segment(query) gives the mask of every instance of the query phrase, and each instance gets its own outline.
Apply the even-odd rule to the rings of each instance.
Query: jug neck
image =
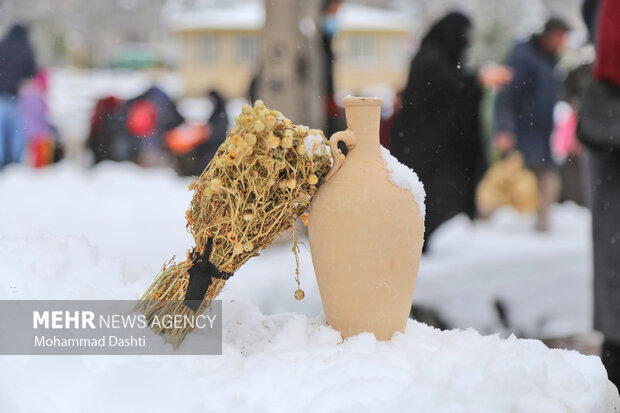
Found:
[[[379,134],[381,109],[382,100],[378,98],[358,97],[346,97],[343,102],[345,107],[347,127],[354,132],[357,142],[353,152],[366,155],[378,155],[380,146]]]

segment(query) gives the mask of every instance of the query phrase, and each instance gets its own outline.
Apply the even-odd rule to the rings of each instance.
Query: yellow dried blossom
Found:
[[[265,124],[264,122],[260,120],[256,120],[254,123],[253,127],[255,131],[260,132],[264,131],[265,129]]]
[[[219,178],[213,178],[210,182],[210,188],[215,192],[216,192],[222,188],[222,184]]]
[[[308,227],[308,222],[309,214],[306,212],[304,212],[300,217],[304,226]]]
[[[294,294],[294,295],[297,300],[300,300],[304,299],[305,295],[304,291],[301,289],[297,289]]]
[[[238,255],[242,253],[243,253],[244,249],[243,245],[239,243],[238,243],[234,245],[233,254],[234,255]]]
[[[256,135],[252,133],[249,133],[245,135],[245,142],[249,145],[255,145],[257,140]]]
[[[252,221],[250,220],[254,219],[254,214],[250,212],[246,212],[243,216],[244,220],[247,221]]]
[[[244,104],[241,109],[243,114],[249,114],[251,113],[252,109],[248,104]]]
[[[293,189],[297,186],[296,179],[292,178],[286,182],[286,186],[290,189]]]
[[[251,127],[254,123],[254,119],[253,117],[249,115],[245,115],[244,117],[243,115],[242,121],[243,127],[247,128]]]
[[[267,115],[265,118],[265,124],[266,124],[268,128],[273,128],[275,125],[277,120],[274,116],[270,115]]]
[[[300,155],[306,155],[306,147],[302,144],[301,144],[297,146],[297,153]]]
[[[238,147],[242,145],[243,143],[243,139],[240,135],[236,134],[231,136],[230,141],[233,145]]]
[[[243,247],[245,252],[252,251],[254,248],[254,246],[252,242],[249,241],[245,243]]]
[[[266,143],[268,148],[269,148],[273,149],[278,147],[280,144],[280,139],[272,133],[270,132],[267,137]]]
[[[292,138],[286,136],[282,138],[281,142],[281,146],[286,149],[290,148],[293,146],[293,142]]]
[[[294,135],[293,131],[291,129],[287,129],[283,132],[282,137],[284,138],[288,138],[293,139]]]
[[[221,158],[216,158],[215,162],[217,167],[222,168],[226,166],[228,162],[227,161],[225,158],[223,158],[219,157]]]
[[[311,174],[308,178],[308,183],[311,185],[316,185],[318,182],[318,178],[315,174]]]
[[[237,159],[240,159],[246,156],[248,156],[252,154],[253,152],[253,147],[248,145],[244,143],[244,146],[239,150]]]

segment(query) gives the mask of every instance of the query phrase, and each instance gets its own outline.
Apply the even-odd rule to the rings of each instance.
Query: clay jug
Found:
[[[347,97],[344,101],[348,129],[333,135],[329,141],[334,162],[332,169],[315,196],[310,208],[308,231],[313,263],[327,322],[345,338],[363,332],[373,332],[378,340],[389,340],[397,330],[403,333],[410,311],[423,243],[424,223],[412,192],[392,184],[380,147],[379,134],[381,99],[373,98]],[[336,146],[341,140],[347,145],[348,153],[345,159],[341,158]]]

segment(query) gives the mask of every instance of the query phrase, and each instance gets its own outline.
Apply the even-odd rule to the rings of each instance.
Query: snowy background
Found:
[[[191,236],[185,231],[184,213],[190,203],[189,178],[179,178],[170,169],[144,169],[128,163],[117,164],[105,162],[89,171],[67,162],[41,171],[13,165],[0,174],[0,193],[8,195],[0,205],[0,225],[3,235],[0,239],[0,273],[14,284],[3,298],[27,299],[32,298],[62,299],[75,297],[70,288],[99,277],[113,277],[109,289],[89,291],[87,298],[121,298],[119,284],[129,288],[122,298],[134,298],[140,295],[162,265],[174,255],[183,259],[186,250],[192,246]],[[520,336],[546,338],[589,332],[591,328],[591,272],[589,211],[569,203],[555,206],[552,215],[553,230],[548,233],[533,232],[533,217],[521,215],[508,208],[497,211],[489,220],[471,223],[465,216],[458,216],[441,227],[432,241],[430,253],[423,257],[415,293],[415,304],[433,309],[451,327],[473,327],[483,333],[504,332],[494,303],[499,300],[508,311],[509,328]],[[300,250],[302,287],[306,292],[306,299],[300,302],[293,298],[295,263],[290,244],[285,241],[270,248],[244,266],[227,285],[227,290],[254,303],[266,314],[292,311],[314,316],[322,310],[308,245],[306,239]],[[56,290],[46,280],[63,279]],[[39,289],[34,278],[42,280]]]
[[[289,242],[274,245],[252,260],[228,282],[221,297],[224,303],[224,356],[183,357],[127,356],[87,357],[1,356],[0,397],[5,411],[177,411],[191,407],[210,412],[349,411],[402,411],[483,412],[512,411],[563,412],[601,412],[607,402],[606,374],[598,358],[564,350],[548,350],[540,341],[480,335],[473,330],[442,332],[410,320],[405,334],[397,334],[391,342],[378,342],[368,333],[341,342],[340,335],[325,324],[307,243],[301,249],[301,281],[307,297],[301,302],[295,301],[294,260]],[[131,164],[104,163],[90,170],[67,162],[40,171],[13,165],[0,174],[0,229],[0,299],[129,299],[139,297],[162,265],[174,254],[182,258],[192,239],[185,230],[184,212],[190,202],[189,181],[166,169],[143,169]],[[508,318],[515,331],[526,337],[545,337],[590,331],[589,217],[587,210],[568,204],[554,207],[552,232],[540,235],[531,231],[532,219],[501,209],[487,221],[472,223],[458,216],[437,231],[430,254],[422,259],[414,303],[434,309],[451,327],[474,328],[483,333],[507,332],[499,321],[493,302],[499,298],[508,310]]]
[[[596,354],[600,338],[591,331],[592,282],[589,211],[568,203],[553,208],[551,233],[534,233],[533,218],[503,208],[485,221],[472,222],[459,215],[436,231],[429,253],[422,260],[413,304],[453,330],[440,331],[411,319],[404,334],[397,333],[390,342],[377,342],[370,333],[344,340],[325,323],[306,238],[300,252],[303,301],[293,299],[295,259],[285,238],[249,262],[228,282],[222,294],[224,334],[223,356],[0,356],[0,412],[122,412],[126,411],[275,412],[597,412],[607,411],[607,377],[599,358],[563,350],[550,350],[538,339]],[[135,299],[143,293],[163,264],[174,255],[182,259],[193,241],[185,229],[184,213],[190,201],[189,179],[177,177],[171,169],[144,169],[131,164],[104,163],[92,168],[83,147],[95,101],[108,94],[130,99],[155,83],[176,101],[186,119],[204,122],[211,110],[206,98],[189,98],[179,67],[180,48],[161,19],[166,13],[163,4],[213,5],[213,0],[88,2],[33,0],[6,0],[0,22],[4,26],[18,18],[32,21],[39,61],[50,68],[48,99],[51,120],[60,130],[68,160],[40,171],[13,165],[0,171],[0,299]],[[410,14],[416,32],[422,33],[435,18],[454,7],[470,12],[476,23],[476,43],[469,56],[472,64],[501,60],[515,38],[522,38],[539,28],[549,13],[559,14],[580,29],[579,0],[529,0],[524,2],[476,0],[363,0],[367,5],[392,7]],[[157,55],[167,69],[138,71],[111,69],[114,57],[122,50],[149,51]],[[384,85],[369,85],[366,94],[385,97],[385,107],[390,107],[395,92]],[[230,99],[227,106],[231,121],[245,99]],[[581,45],[583,33],[571,42]],[[194,343],[191,334],[183,345]]]

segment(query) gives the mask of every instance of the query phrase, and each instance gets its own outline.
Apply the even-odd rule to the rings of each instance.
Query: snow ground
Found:
[[[196,357],[114,356],[1,357],[0,396],[5,411],[178,411],[189,407],[211,412],[354,411],[531,412],[603,412],[606,398],[606,375],[598,358],[560,350],[548,350],[538,341],[482,337],[473,330],[440,332],[410,320],[405,334],[397,334],[390,343],[378,342],[365,333],[339,344],[339,335],[325,324],[307,245],[301,248],[301,281],[307,297],[301,302],[294,300],[294,259],[288,243],[273,246],[247,264],[228,283],[221,297],[224,303],[224,355]],[[182,258],[192,239],[185,231],[184,213],[192,195],[186,190],[189,181],[163,169],[146,170],[130,164],[105,163],[87,172],[67,162],[41,171],[13,165],[0,174],[0,299],[109,299],[134,298],[142,293],[162,264],[174,254]],[[483,333],[502,332],[492,302],[499,297],[508,307],[511,324],[526,336],[538,337],[590,330],[589,218],[587,211],[573,205],[559,205],[553,211],[554,230],[548,235],[530,232],[530,219],[502,209],[487,222],[472,224],[458,217],[438,230],[430,254],[422,261],[414,302],[433,307],[454,327],[474,327]]]

